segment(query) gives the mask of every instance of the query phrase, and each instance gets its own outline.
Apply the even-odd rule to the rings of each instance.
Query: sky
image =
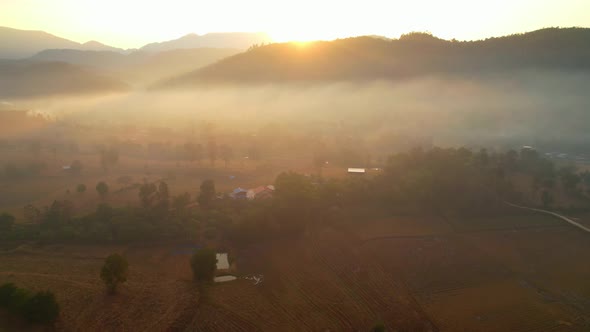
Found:
[[[546,27],[590,27],[590,0],[403,0],[301,0],[291,1],[269,0],[213,0],[207,1],[185,0],[0,0],[0,26],[29,30],[42,30],[58,36],[79,42],[94,40],[117,47],[136,48],[151,42],[175,39],[189,33],[228,32],[267,32],[276,42],[322,40],[364,35],[378,35],[395,38],[410,31],[428,31],[441,38],[449,39],[470,40],[530,31]]]

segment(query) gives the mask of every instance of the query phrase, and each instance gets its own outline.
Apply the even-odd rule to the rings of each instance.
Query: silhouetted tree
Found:
[[[87,188],[85,184],[78,184],[76,188],[76,191],[80,194],[82,194],[86,192]]]
[[[15,219],[13,215],[7,213],[4,213],[0,214],[0,233],[5,232],[9,232],[11,231],[15,221]]]
[[[231,147],[225,144],[220,147],[220,154],[222,159],[224,160],[226,168],[233,158],[233,151]]]
[[[190,202],[191,197],[189,193],[184,193],[184,194],[174,197],[172,205],[177,210],[181,210],[189,204]]]
[[[198,201],[201,206],[206,207],[210,206],[214,199],[216,194],[215,185],[213,180],[206,180],[204,181],[203,181],[200,187],[200,193],[198,197]]]
[[[96,187],[96,190],[100,196],[100,197],[104,199],[108,195],[109,189],[109,188],[108,184],[102,181],[98,183]]]
[[[215,162],[217,158],[217,145],[215,139],[211,138],[210,138],[208,142],[208,153],[211,164],[213,167],[215,164]]]
[[[105,262],[101,270],[100,276],[107,288],[110,293],[115,293],[119,284],[127,281],[128,269],[129,264],[126,258],[118,254],[112,254],[105,259]]]
[[[545,190],[545,191],[542,192],[541,198],[543,206],[543,207],[548,208],[553,204],[553,195],[549,192]]]
[[[371,329],[371,332],[385,332],[386,330],[386,328],[384,324],[380,323],[376,325]]]
[[[141,203],[144,208],[148,208],[152,206],[154,203],[157,197],[157,188],[155,184],[153,183],[148,183],[146,182],[141,185],[139,189],[139,195]]]
[[[213,250],[205,248],[203,249],[199,249],[191,258],[190,263],[194,278],[198,281],[211,282],[215,274],[217,261],[216,254]]]
[[[30,223],[38,224],[41,220],[41,211],[36,207],[31,204],[27,204],[23,209],[23,213],[26,220]]]
[[[37,293],[27,300],[23,306],[22,310],[24,318],[29,322],[34,323],[50,324],[56,321],[59,315],[60,309],[55,297],[53,293],[46,291]]]

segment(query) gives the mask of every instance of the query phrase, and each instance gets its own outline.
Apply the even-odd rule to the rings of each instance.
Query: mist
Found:
[[[395,136],[428,138],[434,145],[481,145],[528,144],[557,141],[568,143],[582,142],[588,139],[589,123],[585,114],[590,105],[584,88],[590,81],[590,75],[562,72],[522,72],[477,78],[459,77],[428,77],[399,82],[381,81],[354,83],[227,85],[202,86],[189,89],[135,91],[131,93],[89,97],[54,98],[14,101],[17,105],[56,117],[61,121],[108,126],[129,125],[140,127],[162,127],[177,131],[186,131],[188,126],[204,122],[213,123],[218,129],[245,133],[255,133],[261,128],[269,125],[278,126],[289,132],[309,133],[328,137],[336,132],[345,133],[379,149],[392,142],[387,139]]]

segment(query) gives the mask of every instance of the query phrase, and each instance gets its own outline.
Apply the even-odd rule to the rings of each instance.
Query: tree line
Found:
[[[57,201],[42,209],[29,205],[23,210],[27,223],[17,224],[12,216],[5,214],[0,217],[0,238],[16,240],[36,240],[48,242],[128,242],[148,240],[185,240],[226,238],[240,244],[278,236],[301,233],[308,225],[325,221],[337,221],[341,216],[341,211],[355,207],[362,207],[388,211],[393,214],[423,215],[427,214],[480,215],[495,215],[506,213],[506,201],[536,206],[555,207],[554,197],[560,195],[586,203],[590,196],[590,172],[577,172],[573,166],[557,167],[552,161],[541,156],[533,149],[503,152],[475,151],[463,148],[433,149],[416,149],[391,156],[382,170],[371,176],[352,176],[342,179],[325,179],[320,175],[306,175],[289,172],[280,174],[275,181],[276,190],[272,199],[249,201],[235,200],[217,192],[213,181],[207,180],[203,182],[195,195],[188,193],[171,197],[167,182],[147,182],[138,185],[138,205],[131,207],[114,207],[104,202],[98,205],[94,213],[82,216],[73,216],[73,204],[68,201]],[[100,182],[95,189],[103,196],[108,195],[108,185]]]

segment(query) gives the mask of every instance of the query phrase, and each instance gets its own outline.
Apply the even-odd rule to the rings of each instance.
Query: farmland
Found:
[[[393,216],[368,220],[349,220],[337,225],[318,225],[307,230],[304,236],[260,243],[231,251],[237,266],[236,276],[263,275],[265,280],[257,285],[245,279],[209,286],[202,295],[192,280],[187,255],[176,251],[178,244],[102,246],[44,246],[22,245],[0,253],[0,283],[9,281],[35,289],[53,289],[62,307],[62,315],[57,325],[60,330],[171,330],[229,331],[281,330],[286,331],[369,330],[377,321],[401,331],[586,331],[590,325],[590,289],[586,279],[590,272],[590,244],[585,233],[542,215],[520,213],[504,220],[498,228],[490,227],[491,220],[471,220],[469,231],[453,228],[454,223],[435,217],[414,218]],[[128,257],[130,264],[129,281],[117,296],[108,296],[97,275],[103,260],[110,252],[120,252]]]

